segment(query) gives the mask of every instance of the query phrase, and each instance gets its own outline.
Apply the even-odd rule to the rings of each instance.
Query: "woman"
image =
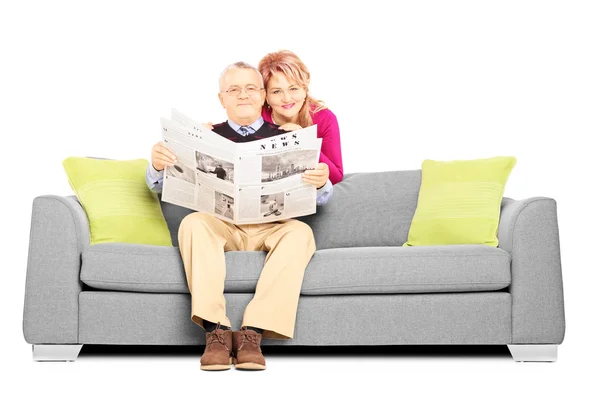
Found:
[[[329,171],[329,179],[334,185],[343,179],[343,168],[340,141],[340,133],[336,116],[320,101],[311,96],[308,90],[310,79],[310,74],[307,68],[297,55],[290,51],[284,50],[276,52],[269,53],[260,60],[258,68],[263,77],[266,91],[266,99],[262,114],[265,121],[278,125],[287,130],[293,130],[317,124],[317,137],[322,138],[321,152],[319,162],[327,164]]]

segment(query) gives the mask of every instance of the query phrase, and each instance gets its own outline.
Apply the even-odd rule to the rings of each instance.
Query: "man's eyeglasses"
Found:
[[[233,96],[237,97],[238,96],[244,91],[250,96],[256,95],[257,94],[261,92],[265,88],[261,88],[254,86],[247,86],[244,88],[234,86],[225,91],[228,95],[233,97]]]

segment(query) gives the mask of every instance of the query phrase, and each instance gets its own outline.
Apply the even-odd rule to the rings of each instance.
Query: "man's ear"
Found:
[[[220,103],[222,104],[223,108],[227,108],[226,107],[224,100],[224,97],[222,93],[219,93],[218,95]]]

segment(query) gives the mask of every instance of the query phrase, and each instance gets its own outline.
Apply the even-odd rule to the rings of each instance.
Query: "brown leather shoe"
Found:
[[[206,347],[200,361],[202,370],[225,370],[230,369],[233,361],[232,331],[220,329],[220,324],[217,324],[217,328],[211,332],[206,332]]]
[[[266,363],[261,350],[260,343],[263,335],[242,326],[242,330],[233,332],[234,356],[234,361],[235,367],[239,369],[260,370],[266,369]]]

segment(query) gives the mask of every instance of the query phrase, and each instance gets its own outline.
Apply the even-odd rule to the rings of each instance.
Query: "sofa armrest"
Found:
[[[502,204],[498,233],[499,247],[511,253],[511,284],[509,288],[512,299],[512,344],[561,344],[564,338],[565,325],[564,301],[556,201],[546,197],[534,197],[518,201],[505,198]]]
[[[78,299],[83,285],[79,278],[81,266],[81,252],[88,247],[90,242],[89,226],[86,214],[74,195],[67,197],[48,195],[35,198],[33,202],[27,269],[23,319],[23,331],[26,342],[33,344],[57,344],[78,343]]]

